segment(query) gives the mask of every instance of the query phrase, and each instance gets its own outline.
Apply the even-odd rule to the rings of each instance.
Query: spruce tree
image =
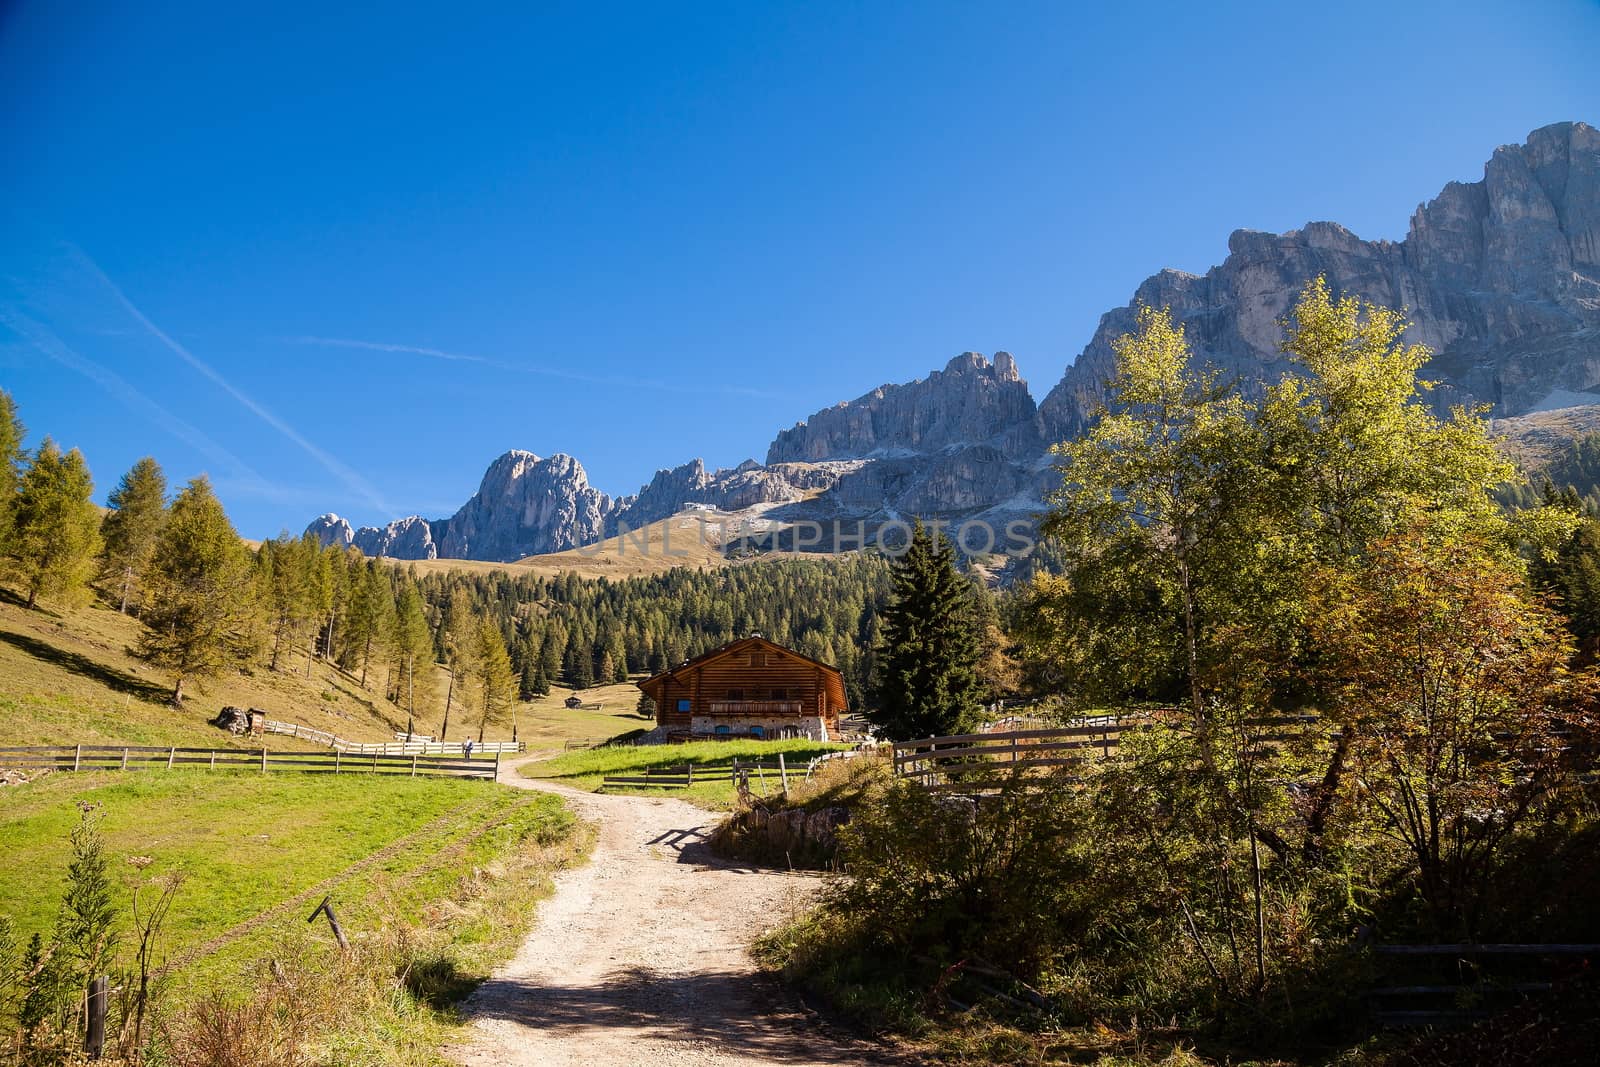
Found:
[[[113,510],[106,516],[102,525],[104,544],[104,578],[116,592],[120,612],[126,614],[130,598],[137,590],[140,576],[150,560],[166,511],[167,479],[156,461],[148,456],[141,459],[124,475],[106,501]]]
[[[186,680],[211,677],[240,664],[251,654],[251,622],[254,609],[249,556],[205,476],[190,481],[174,502],[156,544],[145,578],[145,605],[139,617],[144,626],[136,652],[147,661],[172,671],[175,676],[173,703],[181,704]]]
[[[576,629],[569,633],[563,660],[563,676],[567,685],[574,690],[584,690],[594,684],[594,677],[591,650],[581,639],[581,635]]]
[[[956,570],[954,553],[946,538],[932,535],[918,522],[906,551],[891,564],[891,594],[881,616],[882,644],[876,653],[873,704],[867,715],[886,737],[897,740],[962,732],[974,724],[982,695],[978,667],[981,652],[972,585]]]
[[[94,559],[100,548],[100,515],[92,500],[93,483],[81,454],[75,449],[65,454],[47,437],[21,480],[5,545],[5,560],[26,591],[27,606],[32,609],[41,595],[71,602],[79,598],[92,571]]]

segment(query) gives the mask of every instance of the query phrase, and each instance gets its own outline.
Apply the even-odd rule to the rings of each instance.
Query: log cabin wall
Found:
[[[837,735],[839,715],[845,710],[842,681],[837,672],[761,639],[747,639],[640,684],[656,700],[658,722],[669,735],[710,734],[721,725],[738,734],[757,726],[769,734],[790,725],[809,731],[822,726],[830,737]]]

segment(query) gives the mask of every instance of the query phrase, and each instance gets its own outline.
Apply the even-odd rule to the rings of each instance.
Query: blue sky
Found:
[[[571,453],[606,492],[631,493],[660,466],[760,458],[776,430],[882,383],[920,378],[963,350],[1011,350],[1040,400],[1091,335],[1099,316],[1162,266],[1201,271],[1223,258],[1233,228],[1283,230],[1327,218],[1368,237],[1401,238],[1412,210],[1450,179],[1476,180],[1491,150],[1553,120],[1600,121],[1600,4],[1585,2],[1096,5],[895,3],[578,5],[66,5],[16,0],[0,9],[0,385],[15,394],[31,432],[83,448],[103,494],[141,454],[155,454],[175,483],[209,471],[242,532],[265,537],[331,509],[362,523],[452,512],[503,449]]]

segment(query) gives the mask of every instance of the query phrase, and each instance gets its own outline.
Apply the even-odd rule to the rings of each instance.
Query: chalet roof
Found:
[[[715,660],[752,648],[761,648],[814,665],[832,676],[830,681],[836,682],[841,699],[843,692],[843,677],[838,668],[758,635],[753,635],[722,645],[637,683],[638,688],[652,695],[659,682],[682,672],[703,666]]]

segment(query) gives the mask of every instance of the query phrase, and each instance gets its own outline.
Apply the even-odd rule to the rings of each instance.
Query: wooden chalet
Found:
[[[756,635],[717,648],[636,684],[655,702],[657,725],[667,737],[686,738],[807,736],[820,740],[834,740],[839,734],[839,717],[847,710],[842,674],[835,668]]]

